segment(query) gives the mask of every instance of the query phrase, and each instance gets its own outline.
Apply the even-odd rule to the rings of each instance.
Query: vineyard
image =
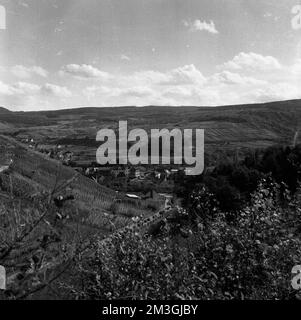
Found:
[[[50,194],[54,197],[72,195],[74,199],[70,202],[69,206],[73,208],[75,212],[79,212],[81,219],[81,224],[87,225],[111,232],[117,229],[125,226],[131,222],[133,217],[141,216],[146,217],[151,215],[162,208],[163,202],[151,200],[152,199],[135,201],[127,198],[125,194],[119,193],[100,185],[92,180],[81,175],[70,167],[64,166],[59,162],[28,148],[10,137],[4,136],[0,136],[0,146],[2,151],[3,161],[10,164],[8,172],[0,174],[2,189],[9,192],[13,192],[15,197],[29,198],[34,197],[40,193],[45,192]]]

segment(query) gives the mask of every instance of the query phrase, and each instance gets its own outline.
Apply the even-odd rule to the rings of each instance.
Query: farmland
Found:
[[[1,237],[5,240],[0,244],[0,262],[7,267],[12,297],[17,298],[30,297],[30,291],[37,283],[47,291],[39,290],[38,297],[57,298],[60,294],[52,292],[47,286],[54,278],[40,279],[46,269],[57,275],[62,267],[64,272],[59,282],[54,282],[57,290],[64,281],[66,292],[59,292],[65,297],[87,298],[90,288],[81,288],[82,292],[73,291],[86,275],[80,265],[88,256],[95,263],[93,254],[104,256],[107,270],[96,270],[111,281],[106,288],[101,288],[97,293],[101,299],[116,286],[115,278],[116,274],[126,281],[136,279],[136,274],[123,276],[124,270],[135,273],[137,261],[131,258],[133,251],[137,257],[146,250],[147,261],[153,261],[154,256],[158,258],[158,265],[168,257],[175,261],[180,257],[186,260],[186,253],[199,248],[193,241],[195,236],[201,238],[195,243],[203,243],[200,253],[200,266],[208,264],[208,270],[212,270],[211,248],[220,243],[220,252],[227,252],[231,271],[237,260],[232,257],[232,250],[225,251],[224,244],[228,243],[228,249],[237,245],[231,233],[239,234],[239,246],[242,242],[247,252],[251,251],[253,256],[260,257],[261,252],[246,235],[255,225],[245,212],[254,211],[254,217],[266,214],[268,229],[275,221],[277,236],[262,240],[271,243],[281,244],[286,235],[293,232],[299,240],[299,229],[291,226],[299,226],[299,218],[296,214],[300,208],[298,182],[300,171],[300,139],[301,101],[283,101],[269,104],[204,108],[190,107],[94,108],[37,112],[12,112],[0,107],[0,216]],[[118,120],[128,120],[129,129],[142,128],[148,131],[155,128],[205,129],[205,174],[191,179],[181,176],[179,170],[172,168],[168,170],[159,166],[130,168],[117,166],[100,167],[95,164],[95,154],[99,144],[95,140],[97,131],[103,128],[118,129]],[[279,184],[285,181],[292,191],[289,213],[273,195],[282,192],[280,186],[270,181],[270,170]],[[201,293],[194,290],[195,279],[191,279],[192,285],[185,294],[186,298],[199,297],[223,296],[223,288]],[[257,292],[231,292],[232,297],[259,295],[270,296],[260,286]],[[152,278],[159,277],[157,281],[159,288],[163,286],[166,273],[164,264],[161,273],[154,269]],[[73,166],[64,162],[57,156],[72,153]],[[241,262],[239,269],[245,280],[250,278],[244,267],[253,264]],[[137,285],[146,279],[143,265],[142,272],[132,290],[136,294]],[[264,237],[268,234],[263,224],[258,222],[257,229]],[[115,293],[117,298],[125,295],[122,284]],[[164,197],[174,198],[171,207],[163,201]],[[180,267],[175,276],[188,277]],[[32,280],[31,288],[23,288],[27,283],[27,276]],[[173,297],[178,288],[173,290],[165,297]],[[258,209],[258,205],[271,206],[264,210]],[[36,272],[31,273],[31,264],[36,265]],[[239,219],[242,213],[244,223],[241,228]],[[259,183],[262,178],[266,178],[265,187]],[[288,221],[283,227],[283,216],[288,217]],[[208,238],[206,244],[202,239],[204,232]],[[289,249],[283,248],[287,255],[287,260],[290,256]],[[271,261],[278,256],[277,252],[270,256]],[[138,238],[147,233],[153,237]],[[187,263],[188,274],[194,276]],[[172,170],[179,173],[173,179]],[[161,297],[154,290],[153,297]],[[284,259],[277,268],[283,268]],[[275,209],[280,218],[275,219]],[[140,297],[146,297],[143,289]],[[289,232],[282,232],[284,226]],[[217,254],[217,261],[223,257]],[[122,266],[117,273],[118,264]]]
[[[117,129],[119,120],[127,120],[129,128],[141,128],[145,130],[168,128],[193,129],[197,128],[205,129],[205,144],[206,154],[214,161],[224,153],[236,151],[241,154],[247,149],[264,148],[276,144],[291,144],[297,129],[299,128],[301,117],[301,102],[297,100],[251,105],[216,107],[158,107],[152,106],[140,108],[133,107],[107,108],[87,108],[52,111],[30,112],[11,112],[2,108],[0,120],[0,132],[14,137],[18,139],[27,138],[32,138],[42,147],[51,147],[59,144],[64,146],[74,153],[74,160],[83,164],[88,164],[95,160],[96,149],[100,145],[96,141],[96,134],[101,128]]]
[[[243,156],[246,150],[266,147],[277,144],[290,145],[300,127],[301,115],[301,100],[279,102],[253,105],[229,106],[213,108],[205,107],[158,107],[152,106],[141,108],[130,107],[116,108],[87,108],[53,111],[27,112],[12,112],[4,108],[0,108],[0,143],[2,156],[13,157],[13,162],[10,175],[15,183],[15,191],[24,197],[27,193],[36,194],[42,190],[50,192],[57,187],[56,195],[72,195],[76,198],[71,204],[83,214],[84,218],[82,223],[111,230],[112,225],[119,227],[123,226],[134,216],[152,214],[151,210],[144,200],[134,204],[124,199],[124,195],[101,185],[83,176],[71,168],[62,165],[57,161],[18,142],[27,139],[31,139],[40,147],[50,148],[60,145],[74,154],[73,159],[79,165],[88,165],[95,161],[95,155],[98,144],[95,139],[97,131],[103,128],[117,129],[119,120],[127,120],[129,128],[142,128],[148,131],[153,128],[165,128],[169,129],[178,128],[200,128],[205,129],[205,149],[207,165],[213,165],[226,155],[234,155]],[[296,143],[300,142],[301,137],[299,134]]]

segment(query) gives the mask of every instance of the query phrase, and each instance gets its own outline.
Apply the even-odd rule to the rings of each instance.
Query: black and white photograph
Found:
[[[48,300],[91,301],[98,303],[98,319],[121,316],[126,319],[144,315],[199,318],[203,301],[301,301],[301,0],[0,0],[0,306],[8,301]],[[144,309],[134,304],[145,302]]]

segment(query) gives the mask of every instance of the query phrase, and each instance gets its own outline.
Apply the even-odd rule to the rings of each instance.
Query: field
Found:
[[[72,204],[84,217],[82,223],[99,228],[110,229],[123,226],[134,216],[151,214],[152,212],[145,201],[134,203],[124,199],[124,195],[100,185],[89,179],[79,174],[71,168],[63,166],[57,161],[31,149],[17,141],[32,140],[40,147],[51,148],[61,144],[65,150],[74,152],[73,160],[80,165],[88,165],[95,160],[95,154],[98,144],[95,139],[97,131],[103,128],[118,129],[118,120],[127,120],[129,129],[136,128],[142,128],[146,130],[160,128],[200,128],[205,129],[205,152],[212,165],[226,155],[234,156],[241,155],[248,149],[263,148],[276,144],[291,145],[295,137],[296,143],[300,142],[301,136],[296,134],[300,128],[301,116],[301,100],[295,100],[263,104],[219,107],[215,108],[203,107],[158,107],[152,106],[140,108],[133,107],[113,108],[87,108],[53,111],[29,112],[11,112],[4,108],[0,108],[0,135],[1,157],[13,158],[10,175],[15,182],[15,192],[19,191],[21,196],[38,193],[42,190],[52,193],[56,188],[56,195],[72,195],[76,197]]]
[[[171,128],[191,129],[196,128],[205,129],[205,151],[213,160],[227,152],[231,153],[235,152],[242,153],[248,148],[264,148],[276,144],[291,145],[296,132],[300,128],[301,114],[301,100],[279,102],[251,105],[216,107],[159,107],[151,106],[140,108],[133,107],[111,108],[86,108],[55,111],[33,112],[9,112],[5,109],[0,109],[0,133],[6,134],[19,139],[31,138],[42,147],[50,147],[58,145],[62,145],[74,153],[74,160],[82,164],[88,164],[95,160],[95,153],[98,146],[96,139],[96,132],[103,128],[117,129],[119,120],[127,120],[129,129],[140,128],[147,130],[159,128]]]

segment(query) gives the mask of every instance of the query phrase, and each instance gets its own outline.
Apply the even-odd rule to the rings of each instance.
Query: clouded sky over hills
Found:
[[[0,30],[0,104],[14,110],[53,109],[84,106],[157,105],[216,105],[246,103],[301,98],[301,30],[294,30],[291,25],[293,7],[301,2],[295,0],[119,0],[0,0],[0,4],[6,8],[7,22],[6,30]]]

